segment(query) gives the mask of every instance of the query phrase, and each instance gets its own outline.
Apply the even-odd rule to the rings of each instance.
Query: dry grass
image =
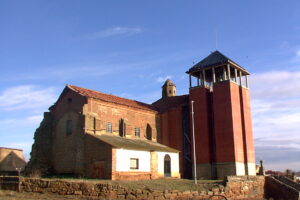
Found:
[[[218,180],[198,180],[198,185],[194,185],[194,181],[185,179],[160,179],[154,180],[132,181],[112,181],[108,180],[86,179],[81,179],[67,178],[61,179],[55,178],[47,179],[48,180],[56,181],[57,180],[72,182],[81,182],[94,184],[99,183],[103,184],[120,185],[120,186],[135,189],[141,189],[158,190],[162,191],[166,190],[170,190],[187,191],[187,190],[194,191],[200,191],[210,189],[221,184],[222,185],[224,181]],[[4,190],[0,190],[0,200],[66,200],[91,200],[96,198],[90,197],[61,195],[46,193],[43,194],[39,193],[17,192]]]
[[[109,180],[89,179],[83,179],[69,178],[57,179],[53,178],[55,179],[46,179],[49,180],[57,180],[73,182],[80,182],[96,184],[96,183],[103,184],[119,185],[125,187],[135,189],[143,189],[147,188],[153,190],[172,190],[185,191],[189,190],[194,191],[200,191],[210,189],[215,186],[222,184],[224,184],[224,180],[198,180],[198,184],[196,186],[193,180],[183,179],[161,179],[151,180],[129,181],[113,181]]]
[[[223,184],[223,181],[218,181],[198,180],[198,184],[196,186],[193,180],[181,179],[156,179],[158,180],[154,180],[134,181],[115,181],[111,183],[113,184],[117,184],[126,187],[136,189],[143,189],[147,188],[153,190],[159,190],[163,191],[165,190],[169,190],[188,191],[186,190],[195,191],[200,191],[210,189],[215,186],[222,184]]]

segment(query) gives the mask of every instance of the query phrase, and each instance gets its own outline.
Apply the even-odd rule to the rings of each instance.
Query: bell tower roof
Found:
[[[245,69],[236,63],[232,60],[216,50],[216,51],[213,52],[208,56],[190,68],[186,73],[193,75],[194,74],[204,69],[209,69],[213,67],[216,67],[221,65],[230,64],[236,68],[243,72],[244,75],[249,75],[250,73]]]
[[[193,79],[197,79],[197,86],[201,86],[212,88],[211,86],[215,83],[230,80],[228,81],[233,81],[237,83],[242,86],[248,87],[248,76],[250,73],[245,69],[218,51],[214,51],[209,55],[193,66],[186,72],[189,76],[189,82],[190,88],[193,87]],[[241,79],[245,79],[244,81]]]
[[[169,86],[175,86],[175,84],[169,79],[167,79],[162,87]]]
[[[162,98],[176,96],[176,85],[169,79],[167,79],[162,87]]]

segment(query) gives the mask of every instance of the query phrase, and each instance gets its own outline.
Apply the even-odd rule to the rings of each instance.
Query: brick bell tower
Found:
[[[186,73],[189,74],[190,85],[189,94],[189,102],[194,101],[194,116],[195,130],[196,160],[197,178],[222,178],[229,175],[255,175],[255,157],[252,127],[248,81],[249,72],[239,65],[219,52],[215,51],[198,63],[189,69]]]

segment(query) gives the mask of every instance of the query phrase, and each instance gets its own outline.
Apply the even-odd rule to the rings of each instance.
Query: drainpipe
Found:
[[[194,171],[194,178],[195,184],[197,184],[197,180],[196,167],[196,157],[195,144],[195,140],[194,125],[194,112],[193,105],[194,101],[192,99],[191,103],[191,107],[192,123],[192,129],[193,145],[193,155]]]

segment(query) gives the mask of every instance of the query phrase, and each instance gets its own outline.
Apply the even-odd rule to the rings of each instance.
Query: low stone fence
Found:
[[[230,176],[226,177],[226,182],[225,193],[227,197],[234,199],[264,199],[265,189],[265,177],[263,176]]]
[[[20,187],[22,191],[26,192],[49,193],[53,193],[63,195],[78,195],[87,196],[93,199],[124,200],[122,199],[137,200],[163,200],[180,199],[184,200],[191,199],[196,200],[213,199],[217,200],[226,199],[241,199],[256,200],[263,199],[264,195],[264,177],[256,176],[258,177],[252,177],[228,177],[225,186],[221,184],[212,188],[212,189],[200,191],[189,191],[167,190],[162,191],[158,190],[152,190],[148,188],[140,189],[136,189],[128,188],[118,185],[107,183],[93,183],[86,181],[83,182],[59,180],[39,179],[20,177]]]
[[[272,198],[275,200],[300,200],[300,195],[298,190],[275,178],[271,176],[266,176],[265,190],[266,192],[265,196],[268,198]]]
[[[280,181],[290,186],[299,191],[300,191],[300,183],[297,183],[290,179],[290,178],[283,176],[275,176],[273,177]]]

